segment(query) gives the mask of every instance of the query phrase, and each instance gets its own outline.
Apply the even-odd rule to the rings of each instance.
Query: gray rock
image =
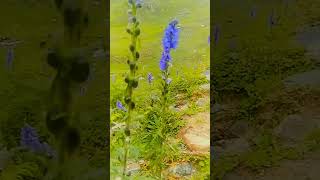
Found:
[[[235,138],[226,140],[222,140],[218,142],[215,143],[220,145],[214,145],[214,151],[213,151],[216,155],[215,159],[218,159],[226,155],[233,155],[240,154],[246,152],[250,150],[250,146],[248,142],[245,138],[241,137],[242,138]]]
[[[243,136],[248,132],[249,128],[249,123],[245,121],[237,121],[232,125],[230,131],[231,129],[232,134],[234,134],[238,136]]]
[[[209,98],[200,98],[196,101],[196,105],[200,107],[204,107],[208,102],[209,104],[208,100],[209,102]]]
[[[225,143],[225,148],[224,148],[226,152],[233,154],[237,154],[245,152],[249,150],[250,149],[250,145],[249,144],[245,138],[236,138],[228,140]]]
[[[210,156],[212,160],[219,160],[223,154],[224,150],[223,147],[216,145],[218,146],[211,146],[210,149],[211,153],[210,154],[212,155]]]
[[[179,112],[180,110],[181,109],[174,107],[176,106],[171,106],[170,105],[169,110],[176,112]]]
[[[320,123],[319,119],[311,118],[306,117],[301,115],[289,115],[286,119],[281,122],[274,130],[274,133],[282,139],[282,141],[289,144],[301,141],[310,133],[320,127]]]
[[[216,113],[222,111],[223,109],[222,105],[221,105],[217,103],[212,106],[211,107],[211,113]]]
[[[210,84],[208,83],[209,84],[204,84],[199,87],[199,90],[204,91],[210,91]]]
[[[210,70],[208,70],[204,72],[204,76],[205,75],[207,80],[210,81]]]
[[[192,165],[193,164],[187,163],[182,163],[171,167],[168,169],[169,173],[175,176],[180,176],[178,177],[185,176],[190,176],[193,172],[194,174],[195,170]]]
[[[174,106],[170,106],[169,109],[176,112],[182,112],[188,109],[189,105],[188,103],[187,103],[183,105],[178,107]]]
[[[127,168],[126,172],[128,176],[131,176],[139,172],[141,168],[139,164],[140,163],[130,162],[129,162],[127,166]]]
[[[319,88],[320,86],[320,70],[314,70],[310,71],[298,74],[291,76],[288,78],[284,80],[284,84],[288,87],[295,86],[308,86],[316,88]]]

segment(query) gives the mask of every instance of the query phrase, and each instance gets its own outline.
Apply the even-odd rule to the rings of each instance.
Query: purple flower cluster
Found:
[[[174,20],[170,22],[168,26],[165,30],[164,36],[162,40],[163,51],[162,54],[159,65],[161,70],[163,71],[167,70],[168,66],[168,62],[172,61],[171,60],[170,51],[172,49],[176,49],[178,44],[179,34],[179,30],[177,27],[178,21],[176,20]]]
[[[153,77],[152,73],[148,73],[147,78],[149,84],[151,84],[154,78]]]
[[[27,149],[33,152],[40,153],[45,153],[49,156],[54,156],[55,153],[51,147],[46,143],[41,143],[39,139],[38,135],[35,129],[29,125],[27,123],[21,130],[21,139],[20,143],[22,147]]]
[[[118,109],[122,110],[123,111],[128,111],[126,109],[119,100],[116,102],[116,104]]]
[[[142,0],[135,0],[135,4],[137,8],[138,7],[141,7],[142,5]],[[129,4],[133,4],[134,2],[133,0],[128,0],[128,1]]]

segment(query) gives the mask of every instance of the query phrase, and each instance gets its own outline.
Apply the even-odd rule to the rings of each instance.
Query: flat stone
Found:
[[[116,132],[121,130],[125,129],[125,125],[126,127],[125,123],[113,123],[110,131],[111,135]]]
[[[308,134],[320,127],[320,123],[319,119],[308,118],[308,117],[300,115],[294,114],[296,115],[290,115],[284,120],[274,129],[274,133],[281,138],[284,142],[291,143],[302,141]]]
[[[172,166],[170,167],[169,167],[168,171],[171,176],[180,177],[188,176],[192,175],[195,171],[195,169],[193,167],[191,163],[185,162],[184,163],[180,163]]]
[[[284,80],[284,82],[287,87],[296,86],[310,86],[315,88],[319,88],[320,86],[320,70],[314,70],[310,71],[298,74],[291,76],[288,78]]]
[[[248,132],[249,128],[249,123],[245,121],[236,121],[231,127],[230,131],[237,136],[243,136]]]
[[[199,87],[199,90],[204,91],[210,91],[210,84],[208,83],[209,84],[204,84]]]
[[[221,105],[217,103],[212,106],[211,107],[211,113],[216,113],[222,111],[223,109],[222,105]]]
[[[225,153],[235,154],[238,154],[246,152],[250,149],[250,146],[248,142],[245,138],[232,138],[234,139],[230,139],[226,141],[225,140],[224,148],[223,146]]]
[[[200,107],[204,107],[205,105],[209,103],[210,98],[200,98],[196,101],[196,105]]]
[[[224,140],[218,141],[220,142],[215,142],[214,149],[215,158],[213,159],[219,159],[224,156],[227,155],[237,155],[242,153],[247,152],[250,150],[250,145],[246,139],[242,137],[240,138],[235,138]]]
[[[311,155],[307,155],[304,159],[296,160],[284,160],[277,165],[277,166],[266,169],[261,173],[257,174],[253,174],[249,171],[243,171],[237,170],[226,175],[223,179],[226,180],[315,180],[319,179],[320,175],[319,167],[320,163],[319,152],[315,152]]]
[[[132,175],[137,173],[139,172],[141,168],[139,163],[131,162],[129,162],[127,166],[127,168],[126,172],[128,176],[132,176]]]
[[[218,160],[222,157],[224,150],[221,146],[211,146],[211,151],[210,149],[211,153],[211,156],[210,156],[212,160]]]
[[[191,152],[198,154],[209,154],[210,152],[210,113],[206,112],[202,112],[195,115],[188,117],[184,118],[187,122],[185,127],[180,131],[180,136],[187,147]]]

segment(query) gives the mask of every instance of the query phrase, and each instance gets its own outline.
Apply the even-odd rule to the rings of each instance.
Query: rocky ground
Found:
[[[320,176],[320,171],[318,170],[320,163],[320,151],[313,151],[304,154],[299,158],[290,160],[285,158],[281,159],[276,165],[260,169],[254,172],[253,171],[241,166],[241,164],[225,175],[222,179],[229,180],[281,180],[285,179],[296,180],[317,180]],[[254,137],[253,130],[246,122],[236,121],[232,121],[232,108],[229,104],[223,105],[216,105],[214,112],[216,115],[214,130],[214,136],[215,142],[213,147],[214,151],[213,161],[218,162],[218,160],[229,155],[239,155],[251,152],[250,138]],[[305,138],[313,132],[320,129],[320,96],[314,96],[314,97],[301,103],[298,111],[289,115],[284,117],[277,126],[273,128],[272,135],[278,138],[282,147],[295,147],[304,142]],[[309,71],[293,75],[283,81],[286,89],[299,88],[308,88],[314,90],[320,90],[320,67],[316,65],[316,68]],[[298,41],[304,46],[315,62],[318,65],[320,61],[320,34],[320,27],[314,27],[301,33],[298,37]]]

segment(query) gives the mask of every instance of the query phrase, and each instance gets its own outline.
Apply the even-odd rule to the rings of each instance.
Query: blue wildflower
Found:
[[[34,128],[27,124],[21,129],[21,139],[20,143],[22,147],[27,149],[33,152],[40,153],[45,153],[50,157],[52,157],[56,155],[56,153],[47,143],[43,143],[43,145],[39,140],[38,134]]]
[[[176,49],[176,48],[178,44],[179,33],[179,29],[177,27],[178,21],[176,20],[172,20],[174,21],[171,21],[165,31],[164,36],[162,40],[163,49],[166,51],[170,51],[170,49]]]
[[[171,60],[171,58],[169,52],[164,52],[166,51],[162,52],[162,56],[160,60],[160,68],[163,72],[164,71],[168,68],[168,62],[172,61]]]
[[[208,44],[210,44],[210,34],[208,37]]]
[[[119,100],[118,100],[116,104],[118,109],[122,110],[123,111],[128,111],[126,109]]]
[[[141,8],[142,6],[142,0],[136,0],[136,7]]]
[[[50,144],[47,144],[46,142],[42,144],[42,146],[43,152],[47,154],[47,156],[52,157],[56,156],[56,151],[53,150],[49,145]]]
[[[170,52],[171,49],[176,49],[178,44],[179,34],[179,30],[177,27],[178,21],[176,20],[172,20],[174,21],[171,21],[166,29],[162,40],[163,50],[159,65],[161,70],[164,71],[168,68],[168,62],[170,62],[171,61]]]
[[[171,78],[168,78],[166,81],[167,84],[170,84],[172,80]]]
[[[153,77],[152,73],[148,73],[147,78],[149,84],[151,84],[154,78]]]
[[[38,135],[35,129],[29,125],[27,123],[21,130],[21,142],[20,140],[21,146],[34,152],[42,152],[42,145],[40,141],[39,140]]]

